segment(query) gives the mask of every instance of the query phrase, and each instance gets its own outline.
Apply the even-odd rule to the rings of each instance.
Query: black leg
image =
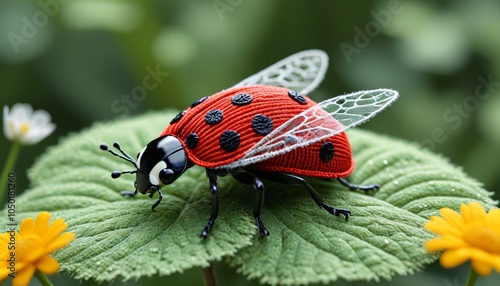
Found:
[[[123,196],[135,197],[137,195],[138,191],[136,190],[134,191],[124,190],[119,193]]]
[[[253,213],[254,218],[259,231],[262,237],[269,235],[269,231],[266,229],[262,220],[260,217],[264,201],[264,193],[265,191],[264,186],[260,179],[253,175],[249,173],[243,172],[238,172],[230,170],[231,175],[238,181],[243,184],[249,185],[253,185],[253,186],[256,191],[256,196],[254,204]]]
[[[199,236],[205,239],[206,239],[218,215],[218,190],[217,175],[217,171],[210,169],[206,169],[206,174],[209,180],[211,196],[211,212],[210,217],[206,225],[201,232]]]
[[[307,181],[300,177],[295,175],[283,173],[271,173],[259,172],[258,175],[261,178],[276,182],[281,183],[298,186],[303,186],[307,191],[311,197],[319,207],[324,209],[331,214],[338,216],[343,215],[347,221],[351,214],[351,213],[348,209],[338,209],[331,206],[325,203],[318,193],[307,183]]]
[[[380,184],[364,185],[358,185],[352,184],[345,179],[341,178],[337,178],[338,181],[343,185],[347,187],[351,190],[361,190],[365,192],[378,190],[380,186],[378,185]]]
[[[162,193],[160,189],[157,190],[157,191],[159,195],[159,197],[157,201],[152,205],[152,210],[154,210],[161,202],[163,198],[163,197]],[[151,192],[150,196],[149,196],[151,199],[154,194],[154,192]]]

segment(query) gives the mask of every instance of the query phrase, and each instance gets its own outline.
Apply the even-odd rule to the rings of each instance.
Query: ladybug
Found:
[[[361,91],[333,98],[317,103],[304,95],[314,89],[323,78],[329,60],[323,51],[311,50],[295,54],[250,77],[233,87],[199,99],[172,119],[163,132],[144,147],[135,160],[124,151],[117,142],[113,143],[121,155],[102,144],[101,149],[132,163],[136,169],[111,173],[114,179],[125,173],[136,174],[135,191],[121,194],[134,196],[139,192],[151,196],[158,192],[160,198],[152,205],[153,210],[162,200],[161,187],[172,183],[188,169],[195,165],[205,168],[211,195],[211,215],[199,236],[206,239],[218,215],[218,177],[230,175],[240,183],[253,186],[256,192],[256,197],[253,214],[259,233],[263,236],[270,235],[260,216],[265,194],[263,179],[280,183],[304,187],[317,205],[336,217],[342,215],[347,220],[352,213],[348,210],[329,206],[302,176],[330,179],[335,178],[352,190],[358,189],[366,191],[378,189],[379,185],[357,186],[342,178],[349,176],[354,168],[351,146],[344,130],[366,121],[395,101],[399,95],[396,91],[388,89]]]

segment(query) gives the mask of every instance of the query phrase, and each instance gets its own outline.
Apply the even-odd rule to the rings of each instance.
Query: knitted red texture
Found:
[[[352,172],[355,166],[352,157],[351,147],[344,131],[337,135],[303,148],[296,148],[283,155],[271,158],[255,165],[259,170],[273,172],[282,172],[294,174],[302,176],[309,176],[321,178],[336,178],[349,176]],[[320,146],[327,141],[332,142],[334,147],[334,158],[329,162],[323,162],[320,158]]]
[[[189,159],[195,164],[202,167],[213,168],[231,163],[242,158],[249,149],[266,135],[260,134],[252,128],[252,121],[258,113],[271,119],[273,123],[273,130],[301,112],[317,104],[307,97],[304,105],[297,100],[292,98],[286,88],[267,86],[244,86],[221,91],[213,95],[198,105],[188,108],[181,119],[171,124],[160,135],[172,135],[177,137],[183,144]],[[354,167],[351,154],[351,149],[345,133],[342,133],[306,147],[294,149],[287,153],[256,164],[259,169],[267,171],[292,173],[298,175],[328,178],[343,177],[349,175]],[[234,151],[228,151],[221,147],[220,142],[221,135],[228,130],[238,132],[240,139],[240,143]],[[320,158],[320,146],[328,141],[334,144],[334,155],[332,160],[324,163]],[[212,110],[220,110],[223,114],[221,122],[213,124],[207,123],[206,116]],[[234,104],[231,99],[238,94],[248,94],[252,96],[252,100],[249,104],[241,105]],[[197,134],[198,142],[194,148],[189,148],[186,143],[187,136],[193,133]],[[334,118],[330,118],[334,124]]]

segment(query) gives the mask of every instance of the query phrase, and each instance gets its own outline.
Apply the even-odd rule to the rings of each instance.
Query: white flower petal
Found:
[[[29,122],[30,128],[35,128],[42,127],[46,125],[50,124],[51,120],[51,116],[50,115],[47,111],[43,110],[36,110],[32,115]]]
[[[29,118],[30,118],[33,111],[32,106],[28,104],[24,104],[16,103],[12,108],[11,113],[11,117],[14,121],[19,122],[29,122]]]
[[[26,133],[23,137],[21,141],[23,144],[30,145],[36,144],[45,138],[49,135],[55,130],[56,126],[55,124],[51,123],[42,127],[41,127],[30,129],[30,131]]]
[[[13,138],[13,131],[9,125],[10,118],[9,115],[9,110],[8,106],[4,106],[3,111],[3,121],[4,135],[10,140],[14,139]]]

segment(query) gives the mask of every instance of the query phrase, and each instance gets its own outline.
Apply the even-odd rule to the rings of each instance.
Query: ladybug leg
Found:
[[[158,192],[159,196],[157,201],[152,205],[152,210],[154,210],[161,202],[163,198],[163,195],[160,189],[155,190],[157,191],[152,191],[149,196],[151,199],[155,193]]]
[[[259,231],[262,237],[269,236],[269,231],[265,227],[261,217],[260,217],[264,201],[264,191],[265,193],[264,185],[260,179],[253,175],[249,173],[245,172],[237,172],[233,170],[230,170],[231,175],[239,182],[246,185],[252,185],[256,191],[256,196],[254,204],[253,213],[254,218]]]
[[[311,197],[319,207],[324,209],[331,214],[338,216],[343,215],[347,221],[350,216],[352,211],[345,209],[338,209],[331,206],[324,202],[324,201],[316,191],[308,184],[306,180],[298,176],[290,174],[284,173],[269,173],[259,172],[260,177],[268,180],[276,182],[296,186],[303,186]]]
[[[379,184],[365,185],[356,185],[349,182],[345,179],[341,178],[337,178],[338,181],[343,185],[347,187],[351,190],[361,190],[365,192],[374,191],[379,189]]]
[[[210,169],[206,168],[206,174],[209,180],[211,197],[211,212],[210,217],[206,225],[203,229],[199,235],[201,237],[205,239],[206,239],[218,215],[219,208],[218,205],[218,188],[219,190],[217,179],[217,175],[218,175],[217,171]]]
[[[120,194],[123,196],[135,197],[136,196],[138,192],[137,190],[133,191],[127,190],[122,190],[124,191],[120,191]]]

